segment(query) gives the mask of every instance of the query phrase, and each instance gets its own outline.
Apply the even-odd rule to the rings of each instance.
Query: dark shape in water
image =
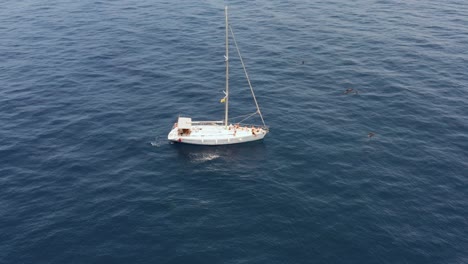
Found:
[[[348,88],[350,89],[346,89],[344,93],[345,94],[351,93],[353,90],[352,88]]]

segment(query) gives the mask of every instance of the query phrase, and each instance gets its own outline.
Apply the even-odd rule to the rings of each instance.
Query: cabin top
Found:
[[[179,117],[178,119],[178,123],[177,125],[179,129],[191,129],[192,122],[191,118],[183,117]]]

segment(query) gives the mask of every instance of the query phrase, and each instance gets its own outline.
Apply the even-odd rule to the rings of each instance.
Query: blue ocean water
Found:
[[[224,1],[152,0],[84,1],[3,0],[0,17],[0,263],[468,263],[468,52],[468,2],[460,0],[426,1],[367,0],[293,1],[229,1],[231,21],[270,132],[263,142],[225,147],[201,147],[169,144],[165,139],[178,113],[198,119],[223,119],[223,105],[219,103],[224,85]],[[250,113],[255,109],[238,61],[232,58],[232,116]],[[343,94],[350,87],[359,93]]]

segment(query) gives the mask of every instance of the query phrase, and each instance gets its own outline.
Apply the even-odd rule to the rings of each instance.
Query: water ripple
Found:
[[[223,3],[218,1],[74,1],[62,0],[51,3],[36,0],[6,1],[0,11],[0,159],[1,263],[149,263],[311,263],[465,263],[468,258],[467,222],[466,178],[468,139],[467,83],[468,5],[461,1],[341,1],[230,1],[232,24],[271,134],[262,143],[220,147],[197,147],[166,143],[165,136],[179,113],[199,119],[221,119],[223,114],[224,60]],[[238,59],[231,58],[232,117],[255,111]],[[350,87],[359,93],[343,94]]]

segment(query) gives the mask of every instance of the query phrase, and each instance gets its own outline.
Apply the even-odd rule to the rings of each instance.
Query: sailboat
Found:
[[[168,140],[174,142],[199,145],[221,145],[236,144],[262,140],[269,132],[269,128],[266,126],[252,87],[247,71],[235,39],[234,33],[228,22],[228,9],[225,5],[225,27],[226,35],[225,39],[226,43],[225,46],[226,83],[225,96],[221,101],[225,106],[225,111],[224,120],[220,121],[194,121],[189,117],[183,116],[179,116],[168,135]],[[256,106],[256,112],[249,115],[241,121],[233,124],[229,122],[229,31],[231,34],[249,86]],[[259,115],[263,125],[248,125],[241,123],[254,115]]]

